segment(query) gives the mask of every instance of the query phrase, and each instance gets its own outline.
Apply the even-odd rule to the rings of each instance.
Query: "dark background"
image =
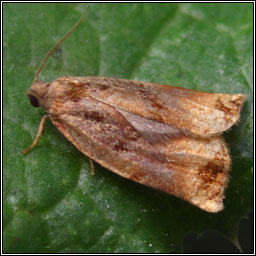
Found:
[[[230,241],[226,239],[223,235],[218,232],[214,231],[208,231],[202,234],[191,233],[187,235],[184,239],[184,253],[222,253],[220,254],[227,253],[254,253],[254,215],[251,210],[246,217],[241,218],[238,228],[238,241],[241,247],[241,251]]]

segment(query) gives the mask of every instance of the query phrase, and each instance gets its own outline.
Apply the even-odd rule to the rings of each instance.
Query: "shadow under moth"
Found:
[[[78,26],[86,16],[87,9],[74,27],[49,51],[36,73],[33,83],[27,94],[33,107],[42,107],[49,113],[42,118],[37,135],[32,145],[21,153],[25,154],[30,151],[36,144],[42,132],[46,119],[50,118],[52,122],[57,128],[77,149],[90,158],[91,167],[93,171],[93,160],[108,169],[126,178],[179,197],[208,212],[217,212],[223,209],[224,190],[227,186],[231,161],[227,147],[220,134],[231,128],[239,119],[241,109],[246,97],[242,94],[226,94],[202,92],[188,89],[165,85],[122,79],[102,77],[61,77],[52,82],[40,82],[38,77],[48,58],[56,49]]]

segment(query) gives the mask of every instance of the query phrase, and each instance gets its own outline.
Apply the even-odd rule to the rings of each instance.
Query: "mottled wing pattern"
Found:
[[[148,131],[145,127],[139,126],[143,121],[140,116],[132,114],[128,117],[121,111],[110,105],[85,95],[81,97],[74,93],[70,99],[60,100],[53,101],[49,111],[52,122],[66,137],[70,141],[83,153],[103,166],[124,177],[177,196],[209,212],[217,212],[223,208],[223,204],[224,190],[228,181],[228,172],[230,164],[230,158],[225,144],[219,136],[215,136],[211,138],[195,138],[187,136],[175,128],[162,127],[168,129],[169,139],[163,140],[158,140],[154,143],[143,134],[149,132],[157,133],[157,131]],[[160,123],[150,120],[151,128],[158,127]],[[173,136],[170,140],[171,133]]]
[[[228,129],[238,121],[241,108],[246,97],[241,94],[236,94],[232,95],[228,94],[206,93],[177,87],[120,79],[99,77],[63,77],[56,80],[61,83],[69,83],[73,88],[73,92],[78,94],[84,91],[93,98],[122,110],[150,119],[163,123],[171,125],[186,133],[202,137],[208,137],[219,134]]]

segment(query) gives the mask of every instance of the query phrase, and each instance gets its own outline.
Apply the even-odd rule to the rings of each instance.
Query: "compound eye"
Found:
[[[39,107],[39,103],[37,99],[37,98],[30,94],[28,94],[29,99],[32,106],[35,107]]]

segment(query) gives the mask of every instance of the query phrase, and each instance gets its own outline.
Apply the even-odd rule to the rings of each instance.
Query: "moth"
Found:
[[[223,209],[224,191],[228,183],[231,160],[228,149],[221,135],[225,131],[229,130],[239,119],[241,109],[246,97],[242,94],[227,94],[202,92],[178,87],[123,79],[100,77],[73,77],[69,76],[61,77],[52,82],[41,82],[38,77],[48,58],[61,43],[75,30],[85,17],[88,7],[81,18],[67,34],[50,50],[37,71],[32,85],[27,94],[32,106],[44,108],[48,114],[42,118],[37,135],[32,145],[21,153],[25,154],[30,151],[36,144],[43,130],[46,119],[50,118],[52,122],[57,128],[76,148],[89,157],[92,169],[94,161],[117,174],[126,178],[168,193],[185,200],[203,210],[210,212],[217,212]]]

